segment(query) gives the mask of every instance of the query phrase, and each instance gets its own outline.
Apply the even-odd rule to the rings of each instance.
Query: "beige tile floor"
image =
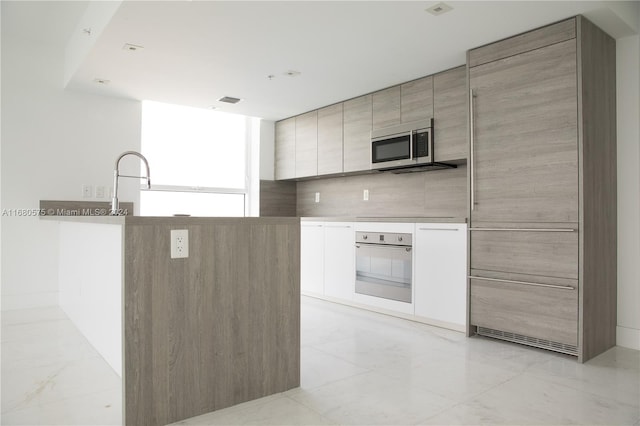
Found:
[[[615,424],[640,425],[640,352],[618,347],[584,364],[578,364],[572,357],[483,338],[467,338],[459,333],[304,297],[302,307],[302,367],[300,388],[179,422],[188,425],[231,424],[311,425],[334,424],[350,425],[477,424]],[[74,425],[119,424],[121,408],[120,379],[97,354],[58,308],[6,312],[2,313],[2,424]]]

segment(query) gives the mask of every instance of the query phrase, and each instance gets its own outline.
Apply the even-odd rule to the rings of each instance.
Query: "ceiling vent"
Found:
[[[241,100],[242,99],[233,97],[227,96],[225,96],[218,99],[219,103],[220,102],[235,104],[241,101]]]
[[[144,49],[144,47],[139,45],[129,44],[131,43],[127,43],[123,45],[123,50],[131,51],[133,52],[138,51]]]
[[[452,7],[442,2],[440,2],[426,9],[427,12],[435,16],[437,16],[445,13],[453,9],[452,8]]]

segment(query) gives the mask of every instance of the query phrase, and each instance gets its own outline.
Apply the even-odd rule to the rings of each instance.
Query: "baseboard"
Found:
[[[424,324],[446,329],[464,333],[466,332],[466,327],[463,325],[447,322],[440,321],[432,319],[382,308],[353,301],[332,297],[310,292],[302,291],[302,295],[334,303],[366,310],[382,314],[417,322]]]
[[[629,328],[627,327],[617,326],[616,335],[616,345],[636,350],[640,350],[640,329]]]
[[[58,292],[45,292],[41,293],[21,294],[8,295],[2,293],[1,300],[1,310],[4,311],[22,309],[28,309],[53,306],[58,306]]]

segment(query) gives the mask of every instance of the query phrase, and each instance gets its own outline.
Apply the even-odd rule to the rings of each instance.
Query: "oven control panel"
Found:
[[[356,231],[356,243],[384,245],[407,246],[412,246],[412,234],[408,233],[382,233],[378,232]]]

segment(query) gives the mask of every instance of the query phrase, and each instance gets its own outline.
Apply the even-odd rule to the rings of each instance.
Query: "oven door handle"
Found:
[[[369,244],[365,245],[355,244],[356,249],[357,248],[361,248],[361,247],[365,248],[380,249],[401,250],[407,251],[408,252],[412,251],[412,247],[404,246],[397,246],[387,245],[379,244],[381,245]]]

